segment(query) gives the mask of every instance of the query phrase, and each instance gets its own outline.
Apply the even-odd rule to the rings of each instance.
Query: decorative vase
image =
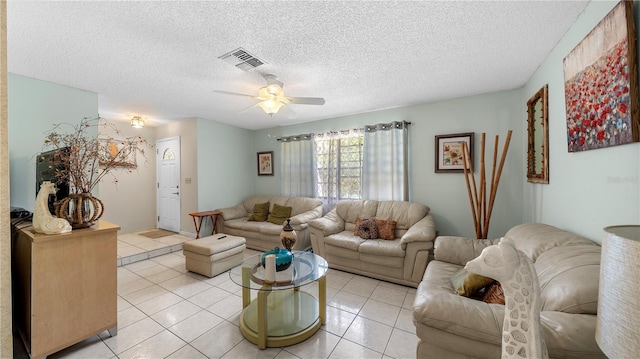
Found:
[[[277,272],[285,270],[291,265],[293,258],[293,253],[290,251],[281,250],[278,246],[273,249],[262,254],[261,259],[261,265],[266,269],[266,260],[269,255],[274,255],[275,259],[275,267]]]
[[[284,225],[280,235],[281,242],[284,248],[286,248],[290,252],[297,242],[297,234],[293,227],[290,224],[290,218],[286,220],[286,224]]]
[[[101,200],[91,195],[91,193],[80,193],[76,194],[71,194],[66,198],[58,202],[56,209],[56,215],[60,218],[66,219],[74,229],[85,228],[92,226],[102,215],[104,207]]]

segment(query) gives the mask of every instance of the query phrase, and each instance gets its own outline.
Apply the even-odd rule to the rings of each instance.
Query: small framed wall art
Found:
[[[273,151],[268,151],[266,152],[257,152],[257,160],[258,176],[274,176],[273,167]]]
[[[435,136],[435,173],[462,172],[464,171],[463,155],[463,143],[467,142],[470,154],[470,163],[473,164],[473,148],[474,132],[467,133],[463,133],[446,135],[439,135]]]

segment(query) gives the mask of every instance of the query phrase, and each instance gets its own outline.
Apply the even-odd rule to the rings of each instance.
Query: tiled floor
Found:
[[[131,263],[126,258],[143,253],[120,252],[120,250],[133,251],[129,246],[135,246],[132,235],[124,235],[119,244],[120,265],[118,269],[118,334],[111,338],[106,331],[69,348],[53,354],[48,358],[293,358],[414,358],[417,341],[411,311],[416,289],[330,269],[327,275],[327,323],[313,336],[304,342],[286,347],[260,350],[242,336],[239,327],[239,315],[242,308],[241,288],[230,280],[227,271],[211,279],[185,270],[182,251],[153,256]],[[303,289],[317,295],[317,282]],[[261,252],[246,249],[245,256],[255,255]],[[170,250],[177,243],[166,243]]]
[[[166,254],[182,250],[182,243],[189,240],[193,240],[193,238],[179,234],[152,239],[138,234],[143,232],[136,233],[118,234],[117,263],[118,267],[124,265]]]

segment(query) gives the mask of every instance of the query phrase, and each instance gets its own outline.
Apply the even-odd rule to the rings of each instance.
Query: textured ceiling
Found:
[[[504,1],[500,2],[424,1],[401,2],[397,1],[189,1],[143,2],[120,1],[61,2],[7,1],[9,72],[99,93],[99,115],[112,119],[126,119],[139,114],[152,126],[194,117],[202,118],[249,129],[260,129],[406,105],[516,88],[525,83],[585,8],[589,1]],[[286,96],[325,97],[325,106],[290,105],[270,119],[259,107],[247,108],[256,103],[254,99],[217,93],[213,89],[254,95],[265,83],[262,74],[274,74],[283,82]],[[267,63],[246,73],[217,58],[240,46]]]

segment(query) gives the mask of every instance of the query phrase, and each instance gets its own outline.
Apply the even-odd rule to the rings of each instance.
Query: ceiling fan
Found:
[[[257,96],[250,95],[218,90],[214,90],[214,92],[254,98],[260,100],[256,105],[262,108],[267,114],[272,115],[276,113],[286,104],[313,105],[324,105],[325,101],[324,98],[310,97],[297,97],[285,96],[283,89],[283,83],[277,79],[275,75],[267,74],[263,76],[267,82],[267,86],[260,88]]]

